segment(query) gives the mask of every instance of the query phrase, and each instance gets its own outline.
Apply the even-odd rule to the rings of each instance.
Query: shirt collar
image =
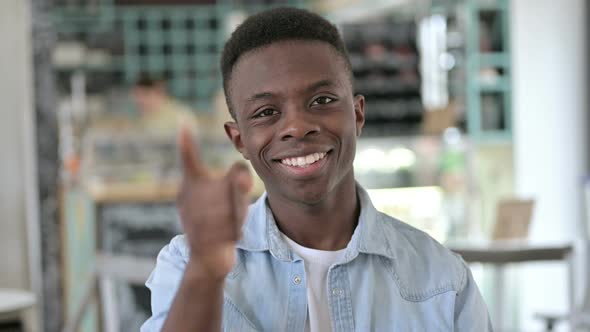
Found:
[[[343,256],[343,263],[353,260],[359,253],[380,255],[389,258],[394,259],[394,251],[390,245],[395,242],[395,232],[385,232],[383,222],[386,222],[382,216],[373,205],[366,190],[357,184],[357,192],[361,209],[357,226]],[[298,260],[297,256],[293,255],[287,243],[283,240],[267,201],[267,196],[265,192],[255,203],[250,206],[246,222],[243,228],[243,235],[237,245],[239,249],[250,251],[269,251],[277,260],[290,261]]]

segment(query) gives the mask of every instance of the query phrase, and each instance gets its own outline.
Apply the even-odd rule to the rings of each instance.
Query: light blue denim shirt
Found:
[[[334,331],[454,331],[483,332],[492,330],[486,306],[469,270],[464,261],[421,231],[377,211],[373,206],[365,190],[357,186],[361,209],[358,224],[341,260],[329,268],[327,279],[331,324]],[[223,331],[304,331],[307,314],[307,299],[304,264],[300,257],[293,253],[282,239],[264,194],[249,210],[242,237],[237,246],[237,263],[226,279],[224,291]],[[141,328],[142,332],[160,331],[180,283],[189,257],[189,250],[184,236],[176,236],[159,254],[156,267],[146,283],[151,292],[152,315]]]

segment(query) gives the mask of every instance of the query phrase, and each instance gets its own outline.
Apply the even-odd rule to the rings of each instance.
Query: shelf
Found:
[[[381,59],[368,59],[361,56],[355,55],[351,55],[351,61],[352,67],[354,72],[362,72],[374,70],[397,70],[418,69],[418,57],[416,56],[401,57],[393,56],[388,56]]]
[[[508,92],[510,89],[510,85],[508,79],[504,77],[498,77],[498,78],[493,81],[495,82],[487,82],[480,80],[477,84],[477,89],[481,92]]]
[[[506,10],[508,9],[508,5],[507,1],[503,0],[495,1],[490,1],[478,0],[480,1],[476,1],[476,6],[478,10],[483,11],[493,11]]]
[[[59,72],[71,72],[75,71],[94,72],[108,72],[123,71],[124,69],[121,63],[112,63],[111,64],[99,65],[86,65],[64,66],[55,66],[54,69]]]
[[[91,5],[84,1],[73,1],[77,4],[69,7],[57,5],[52,9],[51,18],[58,34],[78,42],[86,52],[89,42],[106,46],[101,46],[109,51],[110,59],[117,58],[115,63],[106,62],[96,65],[88,65],[88,59],[83,52],[72,64],[64,61],[62,66],[53,66],[62,80],[67,80],[67,75],[80,71],[88,73],[89,82],[93,80],[92,74],[96,74],[105,84],[132,85],[141,73],[166,78],[168,87],[172,95],[179,97],[185,102],[196,105],[200,108],[210,108],[212,100],[221,87],[218,63],[219,55],[227,38],[223,23],[231,12],[236,9],[249,13],[272,7],[268,5],[235,5],[229,0],[220,0],[214,5],[203,4],[162,6],[158,5],[119,5],[113,0],[94,0]],[[300,7],[304,4],[303,0],[290,0],[284,2],[294,6]],[[104,74],[114,74],[110,81],[103,78]]]
[[[394,121],[398,121],[401,119],[416,118],[420,119],[424,113],[421,101],[419,98],[412,99],[391,101],[388,100],[384,101],[377,99],[378,100],[367,101],[366,108],[366,120],[369,121],[373,120]]]
[[[512,133],[507,130],[501,130],[487,131],[483,130],[475,134],[467,135],[471,140],[479,144],[507,144],[511,143],[512,139]]]
[[[98,203],[129,203],[133,202],[137,203],[141,202],[143,203],[152,202],[173,201],[177,195],[179,184],[173,181],[164,183],[117,183],[94,185],[88,184],[85,186],[87,191],[94,201]]]
[[[358,22],[362,22],[377,17],[393,13],[401,7],[414,4],[412,0],[363,0],[351,1],[346,5],[342,5],[341,1],[333,0],[329,0],[318,6],[319,11],[323,12],[325,17],[335,24]]]
[[[359,93],[367,95],[398,96],[412,96],[420,94],[420,82],[404,82],[397,78],[390,78],[379,80],[368,78],[362,79],[355,79],[355,90]],[[398,99],[397,97],[390,99]]]
[[[81,63],[69,65],[64,65],[54,64],[53,67],[56,71],[63,72],[81,71],[92,72],[109,72],[122,71],[125,69],[123,65],[123,57],[119,56],[110,56],[106,59],[103,59],[104,63],[99,64],[97,63],[94,64],[90,63]],[[84,57],[87,61],[89,57],[88,53]]]
[[[480,53],[477,55],[480,68],[494,67],[495,68],[508,68],[510,65],[510,58],[508,53],[502,52],[495,52],[493,53]]]
[[[511,81],[510,70],[511,64],[509,38],[509,21],[510,9],[508,0],[466,0],[466,7],[467,11],[466,30],[467,35],[466,42],[466,56],[467,64],[466,69],[467,85],[466,102],[468,135],[478,144],[501,144],[510,143],[512,139],[511,121],[512,117],[511,100]],[[497,100],[493,106],[499,108],[500,115],[503,120],[503,128],[497,128],[489,130],[482,128],[482,119],[487,116],[483,113],[482,97],[488,94],[493,94]],[[504,51],[481,51],[482,42],[481,25],[482,21],[488,23],[487,49]],[[497,42],[495,33],[499,33],[501,42]],[[489,118],[489,103],[486,107]]]

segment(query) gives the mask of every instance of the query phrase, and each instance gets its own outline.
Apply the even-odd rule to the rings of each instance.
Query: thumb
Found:
[[[183,126],[180,131],[177,138],[177,142],[180,154],[182,167],[185,176],[191,177],[206,176],[208,173],[206,169],[202,164],[199,157],[199,151],[198,146],[195,145],[192,140],[192,134],[190,128]]]

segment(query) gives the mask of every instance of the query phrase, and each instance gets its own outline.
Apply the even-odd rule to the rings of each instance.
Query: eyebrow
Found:
[[[333,87],[337,85],[330,79],[324,79],[326,80],[321,80],[311,85],[307,88],[306,87],[306,92],[310,93],[321,88],[329,87]]]
[[[306,93],[310,93],[321,88],[328,87],[332,87],[336,86],[335,82],[329,79],[325,79],[314,83],[304,89]],[[246,99],[246,102],[251,103],[261,99],[267,99],[275,96],[277,95],[271,92],[260,92],[262,93],[257,93],[253,95]]]
[[[260,93],[254,94],[254,95],[250,97],[246,100],[249,104],[250,103],[254,102],[260,99],[264,99],[271,98],[276,95],[270,92],[262,92]]]

